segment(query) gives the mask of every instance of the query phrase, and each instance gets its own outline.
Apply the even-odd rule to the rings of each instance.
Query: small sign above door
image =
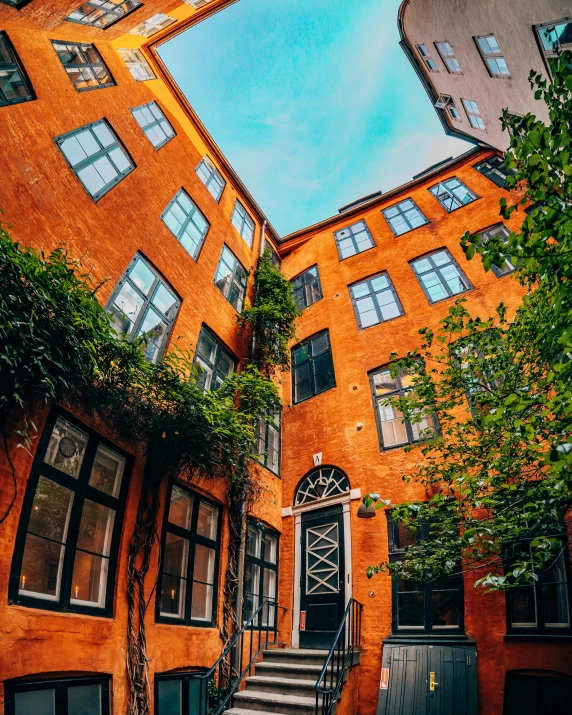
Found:
[[[320,466],[322,463],[322,452],[321,452],[313,455],[313,458],[314,466]]]

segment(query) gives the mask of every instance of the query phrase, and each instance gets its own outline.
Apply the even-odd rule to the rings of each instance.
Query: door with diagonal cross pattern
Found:
[[[344,585],[344,554],[342,506],[338,505],[330,508],[307,512],[302,517],[301,599],[300,636],[299,643],[301,648],[330,648],[343,614],[345,594]]]

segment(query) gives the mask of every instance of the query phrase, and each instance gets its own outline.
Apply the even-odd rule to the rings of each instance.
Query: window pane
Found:
[[[403,414],[391,405],[383,405],[378,403],[379,415],[382,433],[382,439],[384,447],[389,447],[408,443],[407,431],[403,419]]]
[[[170,680],[158,680],[158,715],[182,715],[182,681],[177,679]]]
[[[269,569],[264,569],[263,582],[263,597],[265,601],[276,601],[276,571]],[[275,626],[275,606],[269,604],[263,609],[262,616],[262,625]]]
[[[271,563],[276,564],[277,560],[278,546],[278,538],[275,536],[267,532],[265,538],[265,548],[264,561]]]
[[[545,625],[555,627],[569,626],[568,599],[567,587],[566,583],[552,583],[554,584],[542,585],[543,614]]]
[[[118,497],[121,485],[125,463],[125,459],[111,450],[99,445],[96,454],[89,481],[90,485],[114,497]]]
[[[176,304],[176,299],[170,291],[161,283],[160,283],[152,300],[153,304],[168,317],[171,309]]]
[[[189,544],[188,540],[174,534],[167,532],[165,539],[165,546],[163,556],[163,571],[175,576],[186,577],[187,569]]]
[[[77,542],[77,547],[98,554],[105,556],[109,556],[115,515],[115,510],[86,498],[83,507]]]
[[[105,607],[105,602],[108,570],[109,562],[108,558],[98,556],[78,550],[75,555],[72,580],[71,603],[78,602],[101,607]]]
[[[314,372],[315,388],[317,393],[325,390],[331,387],[334,383],[333,366],[330,352],[326,352],[314,359]]]
[[[413,582],[408,582],[400,579],[398,586],[398,627],[424,628],[424,596],[423,592],[417,590],[417,585]]]
[[[536,626],[537,622],[536,613],[536,607],[535,590],[533,586],[517,587],[512,592],[512,624],[515,626],[529,625]]]
[[[192,591],[192,601],[191,618],[194,619],[211,621],[212,617],[212,611],[213,589],[212,585],[207,585],[194,581]]]
[[[63,418],[58,418],[53,430],[46,453],[44,461],[69,475],[73,477],[78,477],[87,445],[88,439],[86,434],[72,425]]]
[[[200,544],[195,545],[195,555],[193,577],[194,580],[210,584],[214,584],[215,562],[215,558],[216,554],[215,550]]]
[[[14,694],[15,715],[51,715],[55,715],[55,690],[51,689],[37,690],[25,692],[18,692]]]
[[[73,492],[43,476],[40,476],[36,490],[29,522],[28,530],[36,534],[61,543],[65,543],[67,534],[68,525],[73,499]]]
[[[433,591],[432,596],[432,623],[433,627],[454,627],[459,625],[459,591],[456,589],[443,591]]]
[[[68,689],[68,715],[101,715],[101,687],[98,683],[93,685],[71,686]]]
[[[185,529],[190,529],[193,501],[193,496],[173,485],[172,489],[169,510],[168,521]]]
[[[212,540],[216,540],[217,534],[218,512],[218,508],[211,505],[205,502],[200,501],[197,526],[197,534],[201,535]]]
[[[254,525],[249,524],[247,528],[246,553],[257,558],[261,558],[262,531]]]
[[[162,588],[160,610],[161,615],[179,618],[184,618],[185,612],[186,580],[169,574],[163,574],[162,579]]]
[[[64,554],[64,547],[56,543],[28,534],[26,539],[19,588],[19,592],[28,595],[40,594],[45,598],[58,601],[60,592],[61,571]]]

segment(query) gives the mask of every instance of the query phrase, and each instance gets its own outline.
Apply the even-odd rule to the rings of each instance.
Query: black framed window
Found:
[[[248,246],[252,248],[254,235],[255,223],[237,198],[231,219],[233,225],[244,239]]]
[[[224,244],[214,280],[215,284],[236,310],[240,313],[242,309],[246,292],[248,274],[246,270],[226,245]]]
[[[413,260],[410,264],[430,304],[467,291],[471,289],[470,283],[446,248],[418,259]]]
[[[448,72],[452,74],[462,74],[461,67],[449,42],[445,41],[440,41],[434,43],[437,50]]]
[[[141,51],[137,49],[123,48],[118,48],[117,51],[128,69],[133,78],[137,81],[146,81],[156,79],[156,77]]]
[[[130,34],[137,35],[146,37],[150,37],[175,22],[176,22],[176,19],[163,13],[157,13],[141,23],[128,32]]]
[[[17,681],[4,683],[6,715],[30,715],[34,713],[41,715],[76,715],[80,713],[84,715],[110,715],[110,676],[94,676],[92,677],[76,677],[61,679],[45,679],[26,682]]]
[[[320,279],[317,265],[314,265],[295,278],[291,280],[292,286],[297,307],[300,311],[323,298]]]
[[[0,0],[0,4],[1,3],[8,5],[17,9],[20,9],[32,1],[30,0]]]
[[[426,45],[422,44],[419,44],[415,46],[426,68],[430,72],[439,72],[436,62],[431,58],[431,55]]]
[[[412,199],[408,199],[397,204],[382,211],[383,215],[396,237],[428,223],[428,219],[424,215]]]
[[[420,582],[405,580],[394,574],[392,577],[393,633],[413,632],[440,635],[450,633],[462,633],[464,629],[464,605],[463,582],[461,575],[438,578],[431,582]],[[389,554],[390,562],[402,560],[405,549],[428,537],[428,527],[421,526],[415,535],[400,522],[392,519],[388,516]]]
[[[131,461],[127,455],[70,416],[60,411],[54,411],[47,421],[27,486],[13,558],[10,586],[10,601],[22,605],[68,611],[88,612],[111,616],[117,559]]]
[[[88,0],[80,5],[77,10],[73,11],[66,19],[69,21],[92,26],[102,29],[104,29],[119,21],[142,5],[139,0]]]
[[[217,202],[219,201],[225,188],[226,182],[209,157],[205,156],[196,168],[196,172],[199,177],[209,192]]]
[[[292,349],[293,403],[298,403],[323,392],[335,386],[335,378],[332,354],[329,335],[330,331],[326,330],[304,341]]]
[[[136,254],[125,273],[115,288],[106,306],[112,317],[112,323],[116,333],[145,338],[145,354],[148,360],[155,363],[161,359],[167,344],[181,302],[174,292],[151,265],[140,254]]]
[[[198,671],[157,674],[155,678],[155,706],[154,711],[155,715],[199,715],[208,711],[208,679],[196,677],[202,672]]]
[[[180,189],[164,211],[161,217],[163,221],[192,258],[196,260],[210,226],[206,219],[184,189]]]
[[[243,621],[247,621],[266,600],[276,603],[277,597],[279,543],[279,534],[258,522],[249,520],[247,524],[247,532],[245,556]],[[260,620],[260,625],[276,628],[276,608],[269,605],[261,610],[260,618],[255,619],[255,625]]]
[[[495,35],[491,34],[490,35],[480,36],[474,38],[481,57],[490,75],[496,78],[501,77],[510,78],[510,72],[507,64]]]
[[[34,100],[36,97],[26,73],[10,41],[6,32],[0,30],[0,107]]]
[[[429,189],[430,193],[440,202],[447,212],[451,212],[477,199],[477,195],[459,180],[455,176],[434,186]]]
[[[281,410],[276,410],[265,419],[259,417],[257,423],[256,434],[258,458],[262,465],[279,477],[280,471],[281,428]]]
[[[386,404],[387,400],[393,398],[402,398],[411,392],[413,375],[402,373],[392,378],[389,367],[384,367],[370,373],[370,382],[376,416],[381,449],[386,449],[416,443],[433,437],[438,430],[437,419],[435,415],[420,415],[415,423],[405,419],[403,413],[392,404]]]
[[[567,49],[572,49],[572,17],[566,17],[561,19],[541,24],[535,25],[534,30],[538,44],[543,56],[548,69],[551,70],[551,62],[563,51]]]
[[[134,163],[106,120],[103,119],[60,136],[55,139],[56,143],[72,169],[90,196],[96,201],[116,185],[136,167]]]
[[[171,484],[167,501],[163,530],[159,587],[156,605],[156,620],[195,625],[211,626],[216,623],[216,603],[220,549],[221,518],[219,505],[179,484]]]
[[[476,101],[462,98],[462,102],[468,119],[470,124],[473,128],[485,131],[486,129],[485,123],[483,119]]]
[[[97,49],[93,44],[52,40],[53,47],[76,91],[84,91],[114,86],[115,82]]]
[[[156,102],[153,101],[147,104],[142,105],[131,110],[134,117],[155,149],[159,149],[171,140],[176,134],[173,128]]]
[[[569,567],[567,561],[567,552],[563,546],[562,551],[547,570],[539,574],[538,580],[534,585],[522,586],[507,592],[507,631],[511,633],[522,633],[561,634],[570,632],[570,584]]]
[[[232,355],[228,352],[210,330],[203,326],[199,335],[194,360],[194,364],[198,370],[197,382],[205,391],[218,389],[226,377],[228,377],[236,368],[236,361]]]
[[[461,116],[459,112],[453,99],[450,99],[447,103],[445,108],[449,115],[452,120],[460,122],[461,120]]]
[[[366,328],[398,317],[404,314],[401,304],[388,274],[384,272],[349,287],[357,322],[360,329]]]
[[[503,158],[497,155],[495,155],[475,165],[474,168],[487,178],[498,186],[503,187],[508,174],[513,172],[508,172],[505,166]]]
[[[499,238],[503,243],[508,244],[508,237],[510,234],[510,230],[505,225],[501,223],[480,233],[482,241],[485,245],[491,238]],[[492,264],[491,269],[497,278],[502,277],[511,273],[515,270],[515,263],[509,257],[505,257],[504,264],[499,266]]]
[[[353,224],[334,233],[340,261],[367,250],[375,246],[375,244],[365,221],[361,220]]]

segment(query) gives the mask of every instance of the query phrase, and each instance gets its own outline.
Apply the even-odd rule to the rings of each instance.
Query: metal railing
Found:
[[[363,605],[354,599],[350,598],[331,647],[315,686],[316,696],[315,715],[329,715],[342,689],[347,670],[351,667],[354,655],[361,646],[361,630]]]
[[[277,636],[277,617],[278,609],[287,610],[272,600],[265,600],[240,629],[223,651],[213,666],[206,672],[190,674],[192,679],[198,681],[198,715],[218,715],[233,706],[233,697],[245,676],[250,675],[257,658],[262,651],[269,646],[278,645]]]

